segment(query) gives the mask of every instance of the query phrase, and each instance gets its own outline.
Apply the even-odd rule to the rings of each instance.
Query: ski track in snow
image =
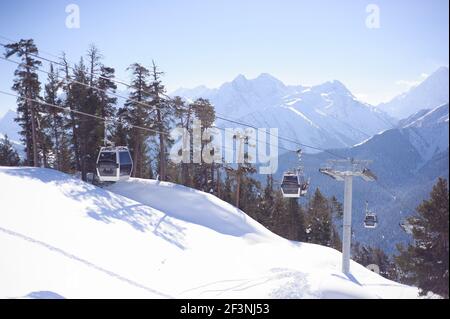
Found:
[[[286,281],[270,292],[270,298],[283,299],[308,298],[319,297],[319,294],[312,291],[307,279],[307,274],[301,272],[288,269],[271,269],[272,274],[253,278],[249,278],[222,280],[204,284],[200,286],[183,291],[181,294],[197,291],[200,296],[211,294],[218,297],[230,292],[242,292],[256,287],[275,282]]]
[[[163,293],[139,283],[106,269],[96,265],[86,260],[76,256],[61,249],[53,246],[44,242],[37,240],[27,236],[4,228],[0,226],[0,231],[8,235],[28,241],[28,242],[42,246],[54,252],[61,254],[66,257],[84,264],[89,267],[97,270],[108,275],[109,276],[119,280],[127,283],[131,285],[145,290],[153,294],[156,294],[160,296],[166,298],[173,299],[175,298],[167,294]]]

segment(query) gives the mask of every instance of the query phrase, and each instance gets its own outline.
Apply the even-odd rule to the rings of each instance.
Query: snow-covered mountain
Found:
[[[254,79],[249,79],[241,75],[215,89],[200,87],[191,90],[185,89],[177,90],[171,95],[178,95],[190,100],[200,97],[208,98],[214,105],[218,116],[234,119],[263,128],[278,128],[280,135],[319,147],[329,148],[348,147],[360,142],[379,132],[394,127],[394,121],[388,115],[369,105],[358,101],[346,87],[340,81],[331,81],[313,87],[289,86],[272,76],[264,73]],[[219,119],[217,125],[223,127],[235,127],[240,125]],[[290,145],[285,141],[279,141],[286,146],[295,147],[295,145]],[[313,152],[313,149],[305,149],[306,152]]]
[[[394,117],[399,119],[408,117],[417,112],[424,109],[431,109],[449,102],[449,71],[448,67],[441,67],[432,74],[417,86],[402,94],[396,97],[389,102],[378,105],[379,108]]]
[[[24,144],[20,140],[21,138],[19,134],[20,128],[17,122],[13,121],[16,117],[16,112],[10,110],[0,118],[0,138],[4,138],[5,135],[7,135],[14,148],[18,153],[21,158],[25,158],[25,148]]]
[[[426,162],[436,155],[448,149],[449,145],[449,137],[448,133],[449,127],[449,104],[446,104],[430,110],[423,115],[411,122],[404,125],[402,132],[407,135],[409,141],[419,153],[425,163]]]
[[[9,139],[16,142],[20,141],[20,137],[19,133],[20,131],[20,127],[17,122],[14,121],[17,115],[16,112],[12,111],[13,110],[9,110],[1,117],[0,118],[0,134],[4,135],[8,135]]]
[[[345,276],[339,271],[341,254],[336,250],[322,246],[288,241],[273,234],[241,211],[212,195],[170,183],[135,179],[117,183],[108,189],[99,188],[53,170],[37,168],[2,168],[0,170],[0,297],[53,298],[302,298],[416,298],[418,292],[416,288],[405,286],[383,278],[355,262],[351,262],[351,276]]]

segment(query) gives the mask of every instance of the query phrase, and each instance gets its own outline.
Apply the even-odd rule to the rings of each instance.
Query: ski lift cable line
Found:
[[[111,78],[106,77],[97,72],[93,71],[93,72],[81,70],[77,70],[85,74],[94,75],[100,79],[104,79],[124,86],[128,88],[134,87],[126,81],[118,78],[117,77]],[[41,56],[41,55],[33,53],[29,53],[29,55],[41,60],[63,67],[66,67],[74,72],[75,68],[68,63],[74,63],[67,59],[67,65],[63,62],[50,59]],[[40,51],[51,56],[57,59],[61,59],[62,58],[52,54],[48,53],[44,51]],[[162,93],[160,94],[164,96],[170,100],[173,100],[173,98],[166,94]],[[7,40],[11,42],[17,42],[13,40],[0,35],[0,37]],[[150,95],[154,95],[153,93],[146,90],[141,91]],[[0,46],[6,47],[6,45],[0,42]],[[153,106],[151,107],[158,109],[157,107]]]
[[[110,94],[116,97],[131,101],[140,104],[138,105],[149,107],[155,109],[159,109],[159,108],[140,101],[133,100],[118,94],[85,83],[74,80],[69,77],[70,81],[74,83],[100,91],[105,93]],[[294,143],[301,146],[306,147],[320,151],[326,152],[334,156],[344,158],[327,150],[323,149],[313,146],[304,144],[285,137],[272,134],[269,130],[267,134],[278,137],[279,139]],[[19,62],[0,56],[2,60],[26,67],[31,67],[35,70],[42,73],[49,75],[51,73],[34,66],[33,67],[27,64]],[[227,119],[219,116],[215,116],[220,119],[251,128],[256,129],[258,128],[253,125],[234,120]],[[297,150],[293,150],[282,146],[274,145],[284,150],[291,152],[297,152]],[[61,81],[62,82],[68,80],[64,76]],[[218,126],[215,126],[216,128],[224,130],[225,129]],[[268,145],[272,145],[274,144],[266,143]]]
[[[121,96],[100,88],[84,83],[68,78],[74,83],[76,83],[86,87],[92,88],[105,93],[120,97],[126,99],[126,97]],[[13,63],[17,65],[25,66],[25,67],[29,65],[22,63],[6,58],[0,56],[0,59],[9,62]],[[264,143],[267,145],[275,146],[284,150],[291,152],[296,152],[296,150],[289,149],[282,146],[272,144],[268,142]],[[50,72],[43,70],[40,69],[36,67],[33,67],[33,70],[46,74],[50,74]],[[217,126],[213,126],[216,128],[224,131],[227,129]],[[142,105],[147,106],[146,104],[138,101],[136,101],[136,103],[140,103]],[[151,130],[156,133],[160,133],[160,132],[156,130]],[[112,121],[107,119],[103,118],[101,118],[105,121]],[[68,80],[64,77],[61,82]],[[163,132],[163,134],[167,134],[169,133]],[[153,107],[149,105],[148,105],[149,107]],[[145,128],[149,130],[151,129],[147,128]],[[65,109],[67,108],[61,107]]]
[[[107,92],[106,90],[97,88],[88,84],[73,80],[71,81],[81,85],[99,90],[117,97],[137,103],[142,106],[150,107],[155,110],[164,110],[157,107],[146,103],[141,101],[137,101],[113,92]],[[240,125],[255,129],[258,129],[254,125],[227,118],[216,113],[216,118],[229,122]],[[276,135],[280,139],[290,142],[294,144],[313,149],[321,151],[327,151],[322,149],[312,146],[300,143],[300,142],[281,136]],[[55,61],[41,57],[35,54],[29,54],[35,57],[57,65],[64,66],[61,62]],[[121,81],[114,79],[108,78],[101,76],[97,77],[102,78],[130,87],[131,85]],[[29,66],[26,64],[21,63],[2,57],[0,57],[3,60],[12,62],[16,64],[24,66]],[[33,67],[33,68],[42,73],[49,74],[49,72]],[[173,98],[166,94],[162,93],[165,97],[171,101],[173,101]],[[90,72],[87,71],[80,71],[86,74]],[[272,133],[268,132],[269,135],[274,136]],[[69,66],[69,68],[73,70],[74,68]],[[144,93],[148,93],[147,91],[143,90]],[[5,46],[5,45],[0,43],[0,45]],[[286,148],[280,147],[286,150]],[[292,149],[288,151],[293,151]]]
[[[93,72],[78,70],[86,74],[91,74],[99,78],[109,80],[113,82],[124,86],[128,88],[132,88],[132,85],[125,80],[120,79],[116,77],[112,78],[108,78],[103,76],[99,73],[94,71]],[[68,64],[65,64],[60,61],[56,61],[48,58],[42,57],[41,55],[33,53],[29,53],[29,55],[34,57],[56,65],[69,68],[73,71],[75,68],[68,63],[74,64],[73,61],[67,60]],[[54,54],[42,50],[38,50],[41,52],[50,56],[57,59],[62,59]],[[8,38],[4,36],[0,35],[0,37],[10,42],[16,42],[15,40]],[[168,95],[164,93],[160,94],[164,96],[170,100],[174,99]],[[152,93],[142,89],[142,92],[152,95]],[[0,43],[1,46],[6,47],[6,44]],[[216,117],[218,117],[217,114],[220,116],[224,116],[216,112]]]
[[[328,153],[331,155],[345,159],[345,158],[328,150],[317,147],[299,142],[290,138],[285,137],[277,135],[274,135],[282,140],[304,147]],[[216,118],[232,123],[244,126],[255,129],[258,129],[255,126],[244,122],[228,118],[216,113]],[[124,81],[110,78],[104,77],[95,72],[91,73],[101,78],[106,79],[113,82],[127,86],[128,88],[133,87]],[[54,64],[66,67],[67,66],[61,62],[45,58],[40,56],[36,54],[30,53],[30,56],[32,56]],[[154,109],[163,110],[163,109],[138,101],[134,101],[141,105],[150,107]],[[161,95],[165,96],[169,101],[173,101],[173,98],[163,92]],[[110,94],[114,94],[114,96],[130,100],[129,98],[111,92]],[[14,42],[14,41],[5,37],[0,35],[0,37],[8,40]],[[86,71],[80,71],[86,74],[90,74],[90,72]],[[75,68],[67,65],[72,71]],[[6,44],[0,43],[1,46],[6,47]],[[1,58],[8,61],[12,61],[3,57]],[[86,86],[89,84],[82,83],[78,83]],[[152,94],[144,90],[142,91],[145,93]],[[269,135],[274,136],[272,133],[268,132]],[[21,65],[27,66],[27,64],[23,64]],[[13,62],[17,64],[19,63],[14,61]],[[46,72],[42,70],[40,71],[46,73]],[[88,87],[96,88],[92,86]]]
[[[88,117],[94,118],[103,122],[108,123],[117,123],[122,124],[123,122],[121,120],[106,118],[96,115],[76,110],[70,109],[66,107],[55,105],[44,101],[31,98],[21,97],[19,95],[0,90],[0,94],[2,94],[18,98],[22,98],[25,100],[31,101],[37,103],[59,109],[65,112],[69,112]],[[166,135],[170,135],[170,133],[160,131],[146,127],[139,126],[126,123],[127,126],[133,128],[148,131],[154,133],[160,133]],[[223,149],[229,150],[233,151],[235,149],[231,149],[228,147],[222,146]],[[284,149],[287,151],[295,152],[294,151],[280,146],[279,147]],[[217,127],[213,127],[218,129],[225,130],[225,128]]]
[[[138,104],[142,106],[144,106],[155,109],[157,108],[144,102],[135,100],[110,91],[93,86],[86,83],[80,82],[75,80],[69,76],[67,77],[63,76],[65,77],[61,77],[61,82],[65,82],[68,78],[72,82],[80,85],[94,89],[100,92],[105,92],[103,93],[109,94],[115,97],[130,101]],[[31,66],[27,64],[19,62],[0,56],[0,59],[25,67],[31,67]],[[45,74],[50,75],[50,72],[41,69],[37,67],[32,67],[32,69]]]
[[[14,97],[19,98],[44,105],[59,109],[68,112],[74,113],[76,114],[94,118],[101,121],[106,122],[112,122],[121,124],[125,124],[121,120],[110,118],[106,118],[96,115],[76,110],[70,109],[66,107],[55,105],[41,100],[19,96],[19,95],[4,91],[0,90],[0,94],[8,95]],[[151,132],[160,134],[169,135],[169,133],[160,131],[145,127],[130,124],[126,123],[128,127],[139,129]]]
[[[152,105],[146,103],[141,101],[137,101],[121,95],[117,94],[113,92],[108,92],[107,90],[101,89],[91,85],[74,80],[69,77],[72,82],[91,88],[110,94],[117,97],[137,103],[142,106],[150,107],[150,108],[162,110],[162,109]],[[19,62],[0,56],[0,59],[26,67],[31,67],[30,65]],[[42,70],[37,67],[33,67],[32,69],[45,74],[51,74],[48,71]],[[42,58],[44,60],[58,65],[65,66],[62,63],[48,59]],[[215,115],[217,118],[231,122],[237,123],[237,121],[227,119],[223,117]],[[242,123],[241,125],[253,128],[257,128],[247,124]],[[39,56],[34,54],[29,54],[31,55],[40,58]],[[125,83],[121,83],[129,87],[131,86]],[[113,81],[117,81],[112,79],[106,78],[109,80]],[[6,45],[0,43],[1,47]],[[84,73],[89,73],[86,71],[80,71]],[[168,96],[169,99],[173,100],[174,99]],[[270,135],[274,135],[269,132],[268,133]],[[293,143],[297,143],[296,141],[292,141]],[[283,139],[282,136],[278,138]],[[74,67],[69,67],[72,69]],[[166,96],[168,95],[163,94]]]

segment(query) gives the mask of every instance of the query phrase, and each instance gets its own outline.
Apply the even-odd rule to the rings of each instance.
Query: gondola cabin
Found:
[[[133,162],[128,148],[123,146],[116,147],[102,147],[99,153],[96,166],[98,178],[100,182],[116,182],[122,179],[126,179],[130,177],[133,169]]]
[[[367,228],[372,229],[377,227],[378,225],[378,218],[376,214],[372,211],[369,210],[369,205],[367,200],[366,202],[365,214],[364,221],[364,227]]]
[[[378,225],[378,219],[376,215],[377,214],[371,213],[367,213],[364,220],[364,227],[372,229],[377,227]]]
[[[306,195],[309,183],[302,180],[298,173],[291,172],[287,172],[283,174],[283,179],[281,185],[281,189],[283,197],[288,198],[298,198],[302,196]]]

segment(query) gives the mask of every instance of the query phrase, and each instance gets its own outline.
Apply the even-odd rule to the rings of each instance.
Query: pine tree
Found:
[[[352,244],[352,259],[358,263],[366,267],[370,265],[374,265],[378,266],[380,275],[390,280],[397,281],[398,279],[396,266],[391,257],[388,256],[383,250],[379,248],[366,245],[362,245],[358,242]]]
[[[115,72],[114,68],[112,68],[101,65],[98,78],[95,85],[99,90],[95,91],[97,100],[96,115],[108,120],[98,124],[96,132],[96,136],[97,146],[105,144],[105,139],[110,138],[104,134],[111,131],[111,135],[115,136],[114,126],[110,125],[112,121],[108,121],[114,118],[116,114],[115,106],[117,102],[117,98],[109,95],[108,93],[115,93],[117,87],[114,81],[113,82]],[[126,141],[122,142],[117,145],[126,145]],[[126,139],[126,135],[122,137]]]
[[[110,130],[113,136],[114,134],[114,126],[111,125],[112,119],[116,114],[115,107],[114,107],[117,101],[116,97],[110,95],[110,93],[115,93],[117,87],[114,81],[115,72],[114,68],[108,67],[101,63],[102,56],[96,46],[91,45],[88,50],[87,54],[89,69],[89,97],[90,109],[95,113],[92,113],[107,120],[105,121],[98,121],[96,124],[92,141],[94,155],[100,146],[105,144],[105,138],[108,138],[105,133],[109,134]]]
[[[81,171],[79,137],[78,135],[79,125],[77,122],[78,118],[74,112],[66,112],[66,123],[65,130],[67,133],[67,138],[64,142],[70,146],[69,156],[70,160],[70,167],[75,171]],[[72,111],[76,109],[76,98],[75,94],[76,94],[75,88],[72,83],[71,75],[69,69],[70,69],[68,61],[66,59],[65,53],[63,53],[61,59],[61,63],[63,66],[64,81],[62,87],[63,93],[64,91],[65,98],[62,102],[62,105],[67,109]],[[60,161],[63,163],[65,161]]]
[[[423,295],[432,292],[447,298],[449,297],[449,197],[447,181],[440,177],[438,181],[434,186],[430,195],[430,199],[423,201],[421,205],[417,208],[417,214],[407,219],[408,224],[412,226],[412,233],[414,242],[406,247],[399,245],[398,249],[400,253],[396,257],[396,261],[402,272],[402,278],[405,282],[417,285],[420,289]]]
[[[262,199],[262,192],[260,182],[249,176],[246,176],[244,182],[241,187],[241,193],[240,208],[244,211],[251,217],[257,220],[259,219],[260,211],[259,213],[260,208],[260,204]]]
[[[60,165],[59,170],[63,172],[69,173],[73,173],[74,171],[73,160],[73,154],[71,150],[71,141],[67,131],[65,131],[65,132],[60,138],[59,152],[58,156],[60,163]],[[68,123],[67,122],[67,118],[64,118],[64,122]]]
[[[93,45],[88,49],[87,56],[87,66],[83,58],[71,69],[63,54],[62,60],[63,70],[65,77],[64,85],[61,86],[65,94],[65,100],[58,102],[68,109],[85,113],[105,118],[109,118],[115,115],[114,105],[117,99],[109,96],[108,93],[113,91],[117,88],[112,80],[114,77],[114,69],[105,66],[100,62],[102,57],[97,48]],[[99,148],[103,144],[104,140],[105,125],[104,121],[73,112],[70,112],[69,118],[65,120],[65,130],[61,131],[62,137],[61,145],[67,145],[70,139],[73,155],[66,149],[62,149],[62,157],[66,158],[66,163],[69,158],[71,158],[77,171],[81,172],[81,176],[83,180],[87,180],[87,172],[95,172],[95,164]],[[69,165],[65,164],[64,170],[70,169]],[[70,131],[70,135],[66,136],[66,131]],[[71,73],[69,69],[73,70]]]
[[[68,152],[64,148],[68,147],[67,146],[65,134],[65,125],[64,116],[58,108],[49,107],[45,119],[47,123],[47,135],[50,139],[50,143],[53,147],[52,152],[54,158],[51,166],[61,171],[64,165],[61,157],[63,153]],[[61,106],[62,102],[58,95],[58,91],[61,85],[57,71],[54,69],[53,64],[50,64],[50,70],[48,74],[47,83],[45,84],[44,101],[47,103],[54,105]]]
[[[288,222],[286,216],[287,218],[287,202],[280,191],[274,191],[273,196],[274,200],[273,201],[273,205],[271,217],[271,230],[275,233],[283,237],[287,236]]]
[[[335,196],[333,195],[329,200],[329,204],[331,211],[331,215],[333,223],[333,227],[331,237],[332,247],[337,250],[341,251],[342,249],[342,243],[339,232],[336,228],[336,224],[334,223],[338,222],[338,225],[342,226],[341,222],[343,217],[344,212],[343,211],[343,204],[339,202]]]
[[[336,236],[336,230],[335,230],[332,218],[332,211],[330,202],[324,197],[318,188],[317,188],[309,203],[307,221],[307,237],[308,241],[314,243],[330,247],[337,247],[338,245],[335,240],[339,236]]]
[[[149,92],[152,99],[150,103],[154,108],[154,117],[153,121],[154,127],[157,131],[158,143],[159,148],[158,153],[158,171],[160,180],[166,180],[167,176],[168,149],[172,142],[169,138],[169,130],[173,119],[172,114],[173,113],[172,104],[167,99],[163,99],[162,96],[165,92],[165,88],[162,83],[161,78],[164,73],[160,71],[154,61],[152,61],[152,68],[150,73],[151,81],[149,88]]]
[[[215,121],[215,112],[214,108],[211,104],[207,99],[200,98],[195,100],[191,107],[197,120],[199,120],[201,124],[200,131],[202,137],[205,131],[212,128]],[[195,187],[200,189],[206,191],[214,190],[215,186],[214,181],[214,163],[207,163],[203,161],[193,166],[196,170],[194,178],[196,182]],[[202,155],[204,153],[206,144],[213,142],[213,136],[211,136],[209,140],[206,141],[202,139],[199,151]],[[210,155],[213,156],[214,155],[210,151]]]
[[[224,181],[224,186],[221,199],[231,204],[234,204],[234,196],[232,186],[232,179],[230,175],[228,170],[225,170],[226,173]]]
[[[286,238],[297,241],[306,241],[306,231],[304,213],[302,208],[299,204],[297,199],[293,198],[288,199],[287,216],[288,225],[287,230],[287,234]]]
[[[133,78],[131,84],[131,91],[129,95],[129,99],[119,111],[119,117],[124,124],[118,129],[127,133],[128,139],[128,144],[133,157],[133,177],[144,177],[150,175],[150,167],[148,159],[148,149],[147,140],[152,134],[148,131],[137,129],[132,129],[130,125],[142,127],[152,127],[154,123],[151,117],[151,113],[155,110],[149,104],[149,86],[148,82],[150,74],[150,71],[140,64],[134,63],[126,69],[131,71]]]
[[[16,151],[13,147],[7,135],[4,136],[4,137],[0,139],[0,166],[18,166],[20,162],[20,159],[17,152]]]
[[[73,114],[74,126],[74,130],[72,134],[74,145],[78,145],[78,153],[80,166],[81,176],[85,182],[87,179],[87,173],[89,170],[93,170],[96,146],[94,141],[95,133],[95,128],[98,124],[98,120],[79,114]],[[88,87],[89,83],[89,71],[84,62],[84,58],[81,58],[79,63],[74,67],[73,76],[73,80],[71,84],[71,96],[72,102],[71,104],[75,110],[85,113],[91,114],[95,114],[96,101],[91,88]]]
[[[332,216],[334,216],[337,218],[342,218],[343,216],[343,207],[342,203],[340,203],[334,195],[333,195],[330,200],[332,212]]]
[[[127,123],[127,109],[124,107],[122,107],[117,110],[116,117],[117,121],[116,121],[114,129],[112,133],[111,140],[115,145],[126,145],[131,146],[128,144],[130,141],[130,135],[131,131],[129,128],[129,123]],[[136,169],[133,169],[133,174],[135,170]]]
[[[186,186],[192,186],[192,181],[190,177],[190,170],[192,166],[192,150],[190,146],[192,142],[192,131],[194,116],[193,103],[185,103],[181,97],[178,96],[173,98],[172,106],[174,110],[174,114],[176,119],[175,126],[185,129],[188,134],[189,132],[189,141],[187,137],[182,141],[184,150],[187,151],[189,150],[189,164],[183,161],[181,164],[181,183]]]
[[[101,63],[102,56],[97,48],[92,44],[87,51],[87,72],[84,80],[88,83],[86,100],[83,108],[83,112],[99,116],[103,118],[108,118],[114,115],[114,105],[117,99],[107,94],[114,91],[116,87],[112,80],[114,76],[114,69],[106,67]],[[84,180],[87,172],[95,172],[95,165],[97,156],[100,146],[104,144],[105,122],[101,120],[90,117],[84,117],[80,126],[80,132],[83,139],[81,144],[82,164],[82,176]]]
[[[274,203],[275,199],[273,185],[273,175],[267,175],[266,180],[266,185],[263,191],[263,195],[261,201],[259,209],[259,216],[258,221],[269,229],[272,229],[273,223],[272,219]]]
[[[17,101],[17,111],[18,117],[15,119],[19,124],[22,129],[20,133],[23,137],[22,141],[25,143],[26,163],[30,166],[40,166],[40,153],[42,153],[42,149],[40,146],[38,127],[40,119],[40,112],[42,105],[32,100],[39,99],[40,93],[40,83],[36,70],[42,63],[33,57],[38,54],[38,50],[32,39],[27,40],[21,40],[16,43],[9,44],[5,46],[6,50],[5,57],[8,58],[16,54],[23,61],[17,68],[14,74],[15,78],[12,89],[17,92],[18,96]]]

